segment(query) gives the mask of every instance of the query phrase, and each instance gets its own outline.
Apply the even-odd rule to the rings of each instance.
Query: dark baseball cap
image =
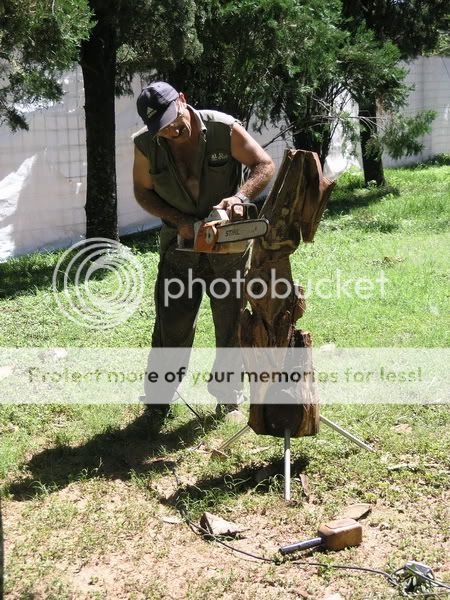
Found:
[[[176,101],[180,94],[169,84],[162,81],[158,81],[150,84],[143,89],[137,100],[137,109],[138,113],[143,120],[151,134],[154,135],[161,129],[169,124],[177,118],[177,110]]]

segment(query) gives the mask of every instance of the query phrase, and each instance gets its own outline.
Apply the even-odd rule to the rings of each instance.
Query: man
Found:
[[[146,127],[134,136],[135,150],[133,173],[135,198],[143,208],[163,221],[160,237],[160,259],[155,290],[156,317],[152,340],[152,348],[185,348],[183,361],[177,357],[177,365],[187,361],[194,337],[196,321],[204,290],[209,295],[214,325],[217,348],[232,348],[238,346],[237,330],[242,303],[242,294],[232,293],[220,298],[211,293],[211,283],[219,278],[229,281],[245,270],[246,255],[240,254],[222,255],[182,252],[176,250],[177,235],[187,241],[194,238],[194,222],[206,217],[214,207],[229,210],[231,206],[254,200],[264,189],[274,173],[274,166],[270,157],[234,117],[220,112],[209,110],[196,110],[188,104],[184,95],[165,82],[155,82],[143,89],[137,101],[137,109]],[[147,379],[145,401],[151,404],[155,419],[165,415],[176,388],[152,386]],[[235,389],[233,397],[212,385],[208,388],[224,406],[234,410],[239,390]],[[168,281],[178,279],[185,291],[179,298],[177,294],[168,294]],[[154,351],[149,358],[149,369],[157,373],[162,354]],[[246,182],[242,182],[243,166],[248,167],[250,174]],[[235,211],[242,214],[242,209],[236,206]]]

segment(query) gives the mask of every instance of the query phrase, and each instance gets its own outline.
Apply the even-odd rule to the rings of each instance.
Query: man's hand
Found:
[[[241,200],[237,196],[233,196],[222,199],[220,203],[213,207],[213,209],[219,209],[226,210],[229,216],[235,215],[238,216],[243,217],[244,214]],[[233,205],[235,208],[231,208]]]
[[[194,226],[195,218],[187,217],[181,221],[177,225],[177,232],[179,236],[185,240],[190,240],[194,239]]]

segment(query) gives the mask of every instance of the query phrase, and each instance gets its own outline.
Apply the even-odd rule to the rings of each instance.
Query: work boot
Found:
[[[149,432],[153,435],[157,435],[163,427],[166,421],[170,414],[171,410],[171,406],[168,404],[155,404],[145,403],[145,395],[140,398],[145,404],[144,411],[143,415],[148,423],[148,428]]]
[[[233,394],[234,397],[232,402],[223,403],[219,402],[217,403],[215,413],[216,418],[221,420],[222,419],[238,422],[245,420],[245,416],[243,414],[240,410],[240,406],[246,400],[242,392],[235,390]]]
[[[238,405],[236,404],[228,404],[217,403],[215,411],[215,415],[217,419],[221,419],[225,418],[228,414],[235,411],[239,411]]]
[[[147,418],[148,422],[148,426],[149,432],[152,436],[158,435],[166,422],[169,416],[170,412],[170,406],[166,405],[148,405],[145,409],[145,414]]]

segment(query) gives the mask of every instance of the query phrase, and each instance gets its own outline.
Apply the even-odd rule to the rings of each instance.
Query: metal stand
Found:
[[[284,437],[284,499],[289,502],[291,498],[291,465],[290,442],[290,430],[285,428]]]
[[[291,458],[290,443],[291,433],[289,429],[286,429],[284,433],[284,499],[288,502],[291,498]],[[336,431],[362,448],[371,452],[375,452],[374,448],[329,419],[321,415],[319,420]],[[222,444],[216,451],[222,453],[249,430],[251,429],[249,425],[247,425],[240,430]]]
[[[362,448],[372,452],[376,452],[374,448],[349,432],[334,422],[330,420],[323,416],[320,416],[320,421],[327,425],[336,431]]]

